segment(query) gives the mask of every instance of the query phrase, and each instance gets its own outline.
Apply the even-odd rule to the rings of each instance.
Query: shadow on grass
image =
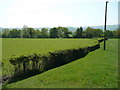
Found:
[[[8,84],[22,80],[36,75],[42,73],[41,71],[36,69],[37,70],[32,70],[27,72],[20,75],[16,75],[11,77],[8,81]]]

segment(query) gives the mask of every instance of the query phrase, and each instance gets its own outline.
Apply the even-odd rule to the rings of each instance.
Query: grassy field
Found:
[[[3,38],[2,41],[2,61],[4,65],[3,68],[3,75],[8,75],[12,73],[13,71],[13,66],[9,63],[9,59],[12,57],[16,56],[25,55],[36,53],[45,54],[49,52],[54,52],[56,50],[61,50],[74,48],[83,47],[89,46],[96,43],[96,40],[92,39],[23,39],[7,38]]]
[[[95,51],[91,52],[85,57],[72,62],[65,65],[48,71],[43,73],[24,80],[20,81],[10,84],[7,85],[7,88],[117,88],[118,86],[118,40],[116,39],[112,39],[107,41],[107,47],[106,51],[103,51],[103,43],[101,43],[101,48]]]

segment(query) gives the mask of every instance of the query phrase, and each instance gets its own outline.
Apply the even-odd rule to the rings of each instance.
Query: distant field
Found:
[[[56,50],[61,50],[74,48],[83,47],[89,46],[94,44],[98,41],[94,39],[24,39],[8,38],[3,38],[2,41],[2,61],[4,65],[3,68],[3,75],[8,74],[6,75],[11,74],[12,71],[13,73],[13,68],[11,64],[9,63],[9,59],[12,57],[17,56],[31,54],[36,53],[45,54],[49,52],[52,52]]]
[[[43,73],[24,80],[20,81],[10,84],[7,85],[7,88],[117,88],[118,86],[118,40],[116,39],[112,39],[107,41],[107,47],[106,51],[103,51],[103,43],[101,43],[101,48],[95,51],[91,52],[85,57],[72,62],[65,65],[48,71]],[[88,42],[86,39],[83,43]],[[80,41],[81,43],[81,39],[76,41]],[[74,41],[75,40],[71,41],[74,42]]]

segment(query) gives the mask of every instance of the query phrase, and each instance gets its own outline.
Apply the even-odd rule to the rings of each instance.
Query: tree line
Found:
[[[23,29],[21,30],[14,29],[10,30],[11,29],[3,29],[0,33],[0,37],[5,38],[88,38],[99,37],[103,37],[104,35],[103,31],[100,29],[94,29],[90,27],[87,27],[84,31],[82,27],[77,28],[75,32],[68,31],[70,30],[68,28],[59,26],[60,27],[56,27],[52,28],[49,30],[46,28],[42,28],[41,30],[27,27],[23,27]],[[111,38],[116,38],[120,37],[120,28],[117,29],[119,30],[114,31],[106,30],[105,35],[106,37]]]

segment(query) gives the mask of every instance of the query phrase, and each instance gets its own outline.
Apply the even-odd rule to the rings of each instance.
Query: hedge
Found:
[[[10,61],[11,64],[14,65],[14,76],[18,76],[26,74],[35,72],[35,74],[37,70],[40,73],[56,67],[63,65],[72,61],[76,60],[85,56],[90,52],[100,48],[100,42],[101,42],[105,39],[100,39],[97,44],[92,46],[81,48],[75,49],[71,49],[61,50],[53,52],[49,52],[49,53],[45,55],[37,54],[25,55],[17,57],[11,58]]]

